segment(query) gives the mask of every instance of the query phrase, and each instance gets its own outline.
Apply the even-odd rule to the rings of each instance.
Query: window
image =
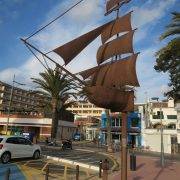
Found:
[[[177,115],[167,115],[167,118],[170,119],[177,119]]]
[[[26,144],[25,139],[23,138],[18,138],[18,144],[24,144],[22,145]]]
[[[131,127],[138,127],[138,123],[139,119],[137,118],[133,118],[135,119],[132,119],[131,123]]]
[[[164,115],[163,115],[160,117],[160,115],[153,115],[152,118],[155,119],[160,119],[161,118],[164,119]]]
[[[120,125],[120,119],[116,118],[116,127],[119,127]]]
[[[10,137],[12,138],[8,138],[6,141],[6,143],[14,144],[18,144],[18,140],[17,137]]]
[[[26,145],[32,145],[32,142],[30,140],[26,139],[25,138],[26,143],[25,141]]]
[[[114,127],[115,127],[115,119],[113,117],[111,121],[111,126]]]
[[[18,138],[18,143],[24,145],[31,145],[31,142],[28,140],[24,138],[20,138],[22,137]]]
[[[158,116],[161,117],[159,116],[163,117],[163,111],[157,111],[157,116]]]

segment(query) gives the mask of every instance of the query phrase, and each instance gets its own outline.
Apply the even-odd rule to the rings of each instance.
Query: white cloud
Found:
[[[142,53],[139,55],[137,63],[137,74],[139,79],[140,85],[139,89],[138,87],[137,90],[137,94],[136,92],[138,102],[144,102],[145,100],[145,92],[147,92],[148,97],[158,96],[162,98],[164,94],[164,92],[167,92],[168,76],[168,74],[162,73],[158,73],[154,70],[153,66],[155,65],[155,52],[157,52],[159,48],[159,44],[155,46],[151,47],[144,50],[142,48]]]
[[[15,68],[10,68],[0,71],[0,80],[6,82],[11,83],[13,79],[14,74],[19,75],[21,74],[20,70]]]
[[[176,0],[164,0],[166,1],[158,0],[155,1],[149,0],[147,2],[140,7],[132,7],[131,10],[133,10],[132,23],[134,28],[138,28],[137,34],[136,32],[135,35],[135,41],[136,43],[142,40],[147,36],[149,29],[150,29],[157,24],[160,19],[166,14],[168,8],[176,2]]]
[[[42,50],[46,52],[84,33],[98,26],[103,19],[104,11],[103,7],[100,6],[99,0],[89,0],[79,5],[71,12],[66,15],[58,21],[36,36],[33,37],[31,41],[38,46]],[[168,80],[168,76],[164,74],[156,73],[153,68],[155,60],[154,54],[160,47],[157,43],[155,47],[151,47],[142,51],[137,62],[137,70],[140,83],[141,87],[137,89],[137,93],[138,101],[144,101],[145,94],[143,93],[148,92],[148,96],[162,96],[162,91],[166,90],[166,85]],[[155,1],[150,1],[150,0],[140,7],[133,7],[134,11],[133,16],[133,23],[135,27],[139,27],[138,31],[135,34],[135,42],[137,42],[144,39],[147,35],[148,30],[147,26],[151,26],[156,24],[159,19],[163,17],[168,7],[176,1],[174,0],[167,0],[163,1],[159,0]],[[0,72],[0,79],[4,81],[11,82],[12,80],[13,74],[16,74],[16,78],[26,84],[31,84],[30,78],[37,76],[39,72],[43,71],[43,67],[34,57],[30,57],[23,65],[16,69],[12,68],[6,69]],[[79,55],[75,59],[67,68],[73,72],[77,72],[86,69],[95,65],[96,54],[98,47],[100,43],[99,39],[97,39]],[[63,12],[73,2],[70,0],[61,2],[53,9],[47,13],[46,18],[43,24],[45,24],[58,15],[59,15],[59,12]],[[53,58],[57,60],[60,64],[64,64],[58,55],[50,54]]]
[[[143,6],[139,7],[138,6],[130,8],[133,9],[134,13],[133,14],[133,25],[137,27],[140,27],[155,23],[157,23],[157,20],[161,19],[166,13],[166,12],[170,5],[172,5],[177,1],[175,0],[163,0],[165,1],[159,0],[154,1],[148,0]]]

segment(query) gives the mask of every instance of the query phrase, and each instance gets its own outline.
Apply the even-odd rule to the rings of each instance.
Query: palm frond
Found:
[[[178,12],[172,12],[173,18],[172,16],[172,21],[167,27],[167,28],[166,32],[161,35],[160,40],[162,40],[168,37],[169,36],[179,35],[180,33],[180,13]]]

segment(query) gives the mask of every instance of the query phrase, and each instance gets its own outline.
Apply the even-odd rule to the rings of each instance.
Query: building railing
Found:
[[[44,116],[42,115],[37,115],[39,114],[35,115],[26,115],[18,114],[14,114],[9,116],[12,118],[44,118]],[[0,114],[0,118],[7,118],[7,114]]]

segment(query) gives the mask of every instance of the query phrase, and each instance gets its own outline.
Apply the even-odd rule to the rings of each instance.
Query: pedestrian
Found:
[[[46,137],[45,143],[47,146],[49,142],[48,137]]]

